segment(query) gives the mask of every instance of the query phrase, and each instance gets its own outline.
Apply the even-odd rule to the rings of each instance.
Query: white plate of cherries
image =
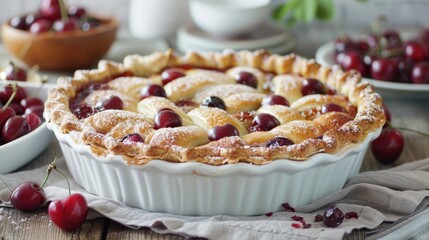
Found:
[[[44,102],[47,96],[47,89],[49,85],[41,83],[28,82],[24,81],[27,75],[25,70],[16,66],[8,67],[1,72],[0,89],[0,157],[0,174],[5,174],[14,171],[32,160],[39,154],[49,145],[52,136],[50,132],[47,128],[42,116],[44,108]],[[22,81],[14,81],[10,79],[18,79]]]
[[[337,38],[334,42],[330,42],[320,47],[316,53],[316,60],[323,65],[329,66],[336,65],[347,71],[353,69],[360,72],[364,79],[374,85],[381,94],[386,97],[426,98],[429,99],[429,29],[422,29],[413,33],[408,32],[400,34],[397,30],[387,30],[379,34],[369,34],[363,37],[355,38],[345,37]]]

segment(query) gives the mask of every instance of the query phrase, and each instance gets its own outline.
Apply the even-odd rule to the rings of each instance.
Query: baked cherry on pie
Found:
[[[184,56],[180,56],[171,51],[144,56],[134,55],[127,56],[122,63],[101,61],[97,70],[77,70],[72,78],[63,77],[58,80],[57,87],[51,90],[46,104],[46,117],[65,134],[70,134],[76,142],[90,146],[92,152],[99,156],[122,155],[129,165],[144,164],[154,159],[176,162],[194,161],[214,165],[244,162],[255,164],[265,164],[278,159],[303,160],[320,152],[337,154],[352,145],[361,143],[367,134],[380,128],[385,122],[381,98],[368,83],[363,83],[359,74],[322,66],[312,60],[308,60],[292,54],[284,56],[274,55],[264,51],[249,51],[214,53],[203,53],[189,52]]]

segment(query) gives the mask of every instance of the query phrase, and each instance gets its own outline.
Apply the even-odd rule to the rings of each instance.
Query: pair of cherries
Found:
[[[65,177],[67,181],[69,190],[69,194],[66,198],[59,200],[50,202],[48,208],[48,214],[52,222],[60,228],[66,231],[73,231],[79,228],[84,223],[88,213],[88,206],[85,198],[82,194],[78,193],[71,194],[69,182],[63,173],[59,170],[57,168],[55,164],[56,158],[48,167],[46,176],[44,181],[40,186],[34,182],[26,182],[21,184],[16,188],[13,191],[10,197],[10,201],[13,207],[22,211],[31,211],[36,209],[46,202],[46,197],[43,188],[52,170],[54,170]]]

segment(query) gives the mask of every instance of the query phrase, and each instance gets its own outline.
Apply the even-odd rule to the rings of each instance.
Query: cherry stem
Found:
[[[59,5],[60,7],[61,19],[63,22],[67,22],[68,20],[68,16],[65,5],[63,0],[58,0]]]
[[[46,183],[52,170],[56,168],[56,165],[55,164],[57,160],[57,156],[56,153],[53,161],[53,162],[49,164],[49,165],[46,171],[46,175],[44,180],[40,186],[40,188],[44,188],[43,187]]]
[[[13,93],[12,94],[6,103],[3,107],[2,110],[3,108],[3,110],[9,106],[15,97],[17,93],[18,87],[18,86],[15,82],[12,86],[13,90]]]
[[[66,174],[64,174],[59,170],[56,168],[54,169],[65,178],[68,186],[69,195],[71,195],[71,189],[70,184],[68,178],[64,175]]]

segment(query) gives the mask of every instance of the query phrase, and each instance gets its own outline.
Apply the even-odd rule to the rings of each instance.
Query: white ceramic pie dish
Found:
[[[286,202],[293,206],[301,206],[326,196],[341,189],[348,179],[359,172],[368,144],[380,134],[380,129],[369,134],[364,141],[357,145],[351,146],[341,153],[334,155],[322,153],[317,154],[304,161],[277,160],[265,165],[253,165],[246,163],[216,166],[193,162],[181,163],[175,163],[159,160],[154,160],[144,165],[134,166],[128,166],[121,156],[98,157],[93,154],[88,146],[77,144],[72,140],[73,134],[63,134],[54,123],[48,123],[48,128],[54,132],[60,144],[68,168],[76,182],[90,192],[97,195],[122,202],[131,207],[139,208],[154,212],[164,212],[183,215],[259,215],[280,210],[281,204]]]

